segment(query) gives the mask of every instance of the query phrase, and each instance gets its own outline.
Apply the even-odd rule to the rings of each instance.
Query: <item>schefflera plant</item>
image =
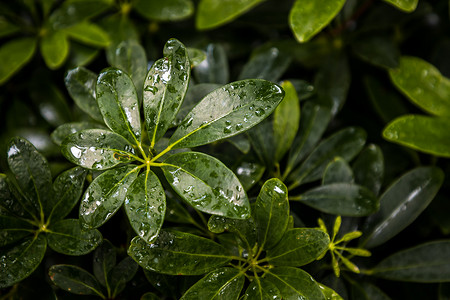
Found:
[[[28,277],[39,265],[43,259],[48,245],[57,252],[69,255],[84,255],[95,249],[102,241],[101,233],[97,229],[84,230],[77,219],[65,219],[79,200],[82,193],[84,181],[87,173],[85,169],[77,167],[68,170],[60,174],[53,182],[48,162],[35,148],[31,143],[22,138],[16,137],[11,140],[7,152],[8,163],[12,176],[0,175],[0,263],[1,269],[0,288],[8,287]]]
[[[190,63],[186,47],[176,39],[171,39],[165,45],[163,58],[155,62],[147,74],[143,88],[143,107],[145,127],[141,127],[140,107],[136,90],[131,78],[123,71],[113,68],[103,70],[97,80],[95,90],[95,102],[84,106],[99,111],[109,129],[88,129],[79,131],[65,138],[62,143],[62,153],[72,162],[88,169],[105,171],[90,184],[82,198],[79,217],[86,228],[96,228],[104,224],[125,202],[125,209],[133,229],[148,244],[156,238],[163,222],[166,208],[164,190],[157,175],[151,169],[160,168],[168,182],[179,195],[196,209],[211,214],[237,219],[247,219],[250,215],[250,205],[245,191],[235,174],[220,161],[204,153],[187,151],[171,151],[203,145],[238,134],[259,123],[272,112],[284,97],[284,91],[276,84],[263,80],[246,80],[230,83],[209,93],[190,111],[169,139],[163,137],[173,122],[186,94],[190,78]]]
[[[204,275],[185,292],[181,299],[214,299],[219,296],[224,299],[324,299],[342,299],[335,291],[317,282],[310,274],[299,268],[316,260],[328,249],[330,241],[328,234],[319,228],[294,228],[290,212],[287,188],[280,180],[274,178],[265,182],[255,202],[252,206],[251,216],[244,220],[212,215],[207,223],[209,229],[220,243],[210,239],[172,229],[163,229],[157,239],[151,244],[136,236],[132,241],[127,253],[142,267],[147,270],[169,275]],[[234,238],[220,238],[231,233]],[[243,292],[246,278],[250,281]]]

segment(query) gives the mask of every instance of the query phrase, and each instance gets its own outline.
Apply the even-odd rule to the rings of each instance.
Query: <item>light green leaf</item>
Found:
[[[318,283],[319,287],[324,295],[326,300],[344,300],[344,298],[340,296],[337,292],[330,288],[320,283]],[[375,300],[377,299],[372,299]]]
[[[25,237],[32,234],[35,230],[31,224],[15,216],[8,216],[0,214],[0,247],[16,242]]]
[[[408,172],[395,181],[380,197],[380,211],[367,219],[363,237],[364,239],[363,245],[367,248],[375,247],[384,243],[400,232],[415,220],[420,214],[425,209],[435,196],[442,184],[444,179],[444,174],[441,169],[434,167],[419,167]]]
[[[135,237],[132,241],[127,253],[141,266],[146,269],[169,275],[200,275],[208,272],[228,263],[231,259],[226,255],[227,251],[220,245],[208,239],[199,237],[192,234],[174,231],[169,231],[163,229],[156,240],[151,244],[147,243],[139,237]]]
[[[165,194],[162,186],[157,176],[149,169],[145,172],[138,176],[128,189],[125,200],[125,209],[131,225],[138,236],[139,236],[148,243],[150,243],[156,238],[163,223],[166,210]]]
[[[109,169],[121,163],[126,163],[134,160],[136,156],[134,156],[135,152],[133,145],[128,142],[123,136],[107,130],[99,129],[86,129],[67,136],[63,141],[61,147],[61,152],[68,160],[85,168],[96,170],[102,170]]]
[[[418,4],[419,0],[383,0],[386,2],[394,6],[403,11],[408,12],[413,12],[416,8]]]
[[[450,134],[449,130],[450,118],[446,117],[432,117],[420,115],[406,115],[398,118],[389,123],[383,130],[383,137],[389,141],[423,152],[437,156],[450,157]]]
[[[211,232],[216,233],[222,233],[225,231],[233,233],[241,242],[241,246],[249,251],[253,248],[257,240],[257,234],[255,224],[253,218],[242,220],[231,219],[219,216],[211,216],[208,222],[208,228]]]
[[[226,267],[215,270],[208,274],[192,286],[179,300],[187,300],[191,299],[193,300],[202,299],[206,300],[221,299],[238,299],[244,284],[245,278],[244,273],[234,268]]]
[[[193,68],[200,64],[200,63],[206,59],[206,54],[203,50],[195,48],[189,47],[187,47],[186,50],[187,50],[191,68]]]
[[[148,73],[144,83],[144,94],[143,98],[144,112],[148,134],[151,142],[151,147],[154,147],[155,143],[160,139],[171,125],[182,103],[188,87],[190,76],[190,63],[186,49],[182,43],[175,39],[170,39],[166,44],[164,48],[164,57],[154,63]]]
[[[238,219],[245,219],[249,217],[250,213],[250,205],[246,194],[242,186],[234,173],[218,160],[206,154],[194,152],[183,152],[171,156],[165,160],[161,167],[167,180],[178,194],[196,209],[208,213]]]
[[[395,86],[416,105],[425,111],[434,115],[450,117],[450,80],[442,75],[439,70],[429,63],[419,58],[415,57],[403,56],[400,60],[400,66],[396,69],[391,69],[389,72],[390,77]]]
[[[136,179],[138,171],[134,166],[123,166],[125,167],[116,168],[105,172],[100,175],[90,184],[82,198],[80,208],[80,220],[85,228],[96,228],[102,225],[110,218],[111,218],[124,202],[126,193],[132,182]]]
[[[329,163],[324,171],[322,181],[322,185],[326,185],[328,184],[344,182],[349,183],[353,183],[354,181],[353,171],[347,162],[343,159],[337,156],[333,161]]]
[[[282,300],[281,294],[277,287],[274,284],[263,277],[256,277],[249,285],[244,295],[241,299],[244,300]]]
[[[89,273],[83,269],[75,266],[69,265],[52,265],[49,270],[49,276],[53,283],[60,288],[67,291],[75,294],[84,295],[94,295],[99,296],[104,299],[103,290],[97,280]]]
[[[145,17],[151,20],[164,21],[176,21],[180,20],[185,19],[192,15],[194,11],[194,5],[192,0],[174,0],[156,1],[138,0],[134,5],[134,9],[140,14]]]
[[[353,44],[353,51],[362,59],[376,66],[379,66],[387,69],[392,68],[398,67],[399,63],[400,56],[400,52],[392,37],[388,35],[373,34],[364,36],[356,40]]]
[[[201,83],[212,83],[219,84],[223,85],[229,82],[229,71],[228,60],[225,48],[219,44],[210,44],[205,48],[206,55],[206,59],[196,66],[193,70],[195,76],[196,82]]]
[[[97,15],[108,9],[114,2],[113,0],[72,0],[63,2],[50,16],[49,19],[51,25],[56,29],[65,28]]]
[[[289,14],[289,24],[296,38],[300,42],[306,42],[319,32],[330,23],[333,18],[337,15],[344,5],[346,1],[344,0],[337,0],[330,2],[326,0],[304,1],[306,0],[296,0]]]
[[[45,62],[47,66],[51,69],[56,69],[62,65],[66,59],[69,53],[69,43],[67,39],[66,34],[61,31],[55,31],[47,34],[42,37],[40,45],[41,52]]]
[[[355,178],[355,183],[364,186],[370,190],[371,190],[374,195],[378,195],[383,182],[384,172],[384,160],[383,153],[378,145],[370,144],[361,152],[355,161],[352,166]]]
[[[450,279],[450,241],[445,240],[422,244],[396,253],[386,258],[368,272],[372,275],[391,280],[413,282],[429,283],[434,282],[448,282]]]
[[[66,123],[57,127],[51,134],[51,140],[60,147],[65,138],[70,135],[87,129],[106,129],[106,127],[98,123],[88,122],[69,122],[71,123]]]
[[[121,292],[122,292],[126,285],[126,283],[132,280],[138,270],[139,266],[131,257],[128,256],[125,258],[111,270],[110,275],[110,282],[112,293],[113,298]]]
[[[3,64],[0,64],[0,85],[7,81],[10,77],[18,71],[26,64],[30,61],[35,51],[36,47],[36,40],[33,38],[20,38],[4,43],[0,48],[0,60]]]
[[[61,30],[71,38],[84,44],[96,47],[106,47],[110,44],[110,40],[108,35],[105,31],[95,24],[87,21],[84,21],[63,29]]]
[[[104,239],[100,245],[96,249],[93,255],[93,272],[98,282],[102,285],[106,287],[110,277],[109,274],[116,264],[116,251],[114,247],[108,240]]]
[[[196,25],[197,29],[201,30],[212,29],[218,27],[222,25],[230,22],[259,4],[265,0],[201,0],[198,6],[198,10],[196,20]]]
[[[186,117],[170,139],[171,147],[177,147],[175,148],[200,146],[218,140],[238,134],[252,127],[263,120],[273,111],[283,98],[285,92],[278,86],[265,80],[244,80],[231,83],[208,94]]]

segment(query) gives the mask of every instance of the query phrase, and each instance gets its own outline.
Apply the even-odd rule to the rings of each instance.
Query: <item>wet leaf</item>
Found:
[[[231,259],[226,255],[227,251],[220,245],[210,240],[186,233],[174,231],[169,231],[163,229],[156,240],[151,244],[147,243],[139,237],[135,237],[132,241],[128,253],[139,265],[146,269],[169,275],[200,275],[208,272],[228,263]]]
[[[306,42],[322,30],[326,26],[330,23],[333,18],[337,15],[344,5],[346,1],[344,0],[338,0],[330,2],[326,0],[319,0],[308,2],[300,0],[296,0],[289,14],[289,24],[296,38],[300,42]]]
[[[270,170],[274,168],[276,162],[275,157],[276,144],[274,139],[274,129],[273,118],[267,118],[257,125],[253,127],[249,130],[246,133],[251,143],[252,149],[256,154],[260,161],[266,168]]]
[[[198,83],[206,83],[225,84],[229,82],[229,71],[228,60],[226,52],[223,46],[219,44],[210,44],[205,48],[206,58],[202,62],[193,69],[194,74],[196,79]]]
[[[243,300],[253,300],[257,299],[262,300],[282,300],[281,294],[277,287],[272,283],[263,277],[256,277],[249,285],[242,299]]]
[[[138,13],[147,18],[151,20],[164,21],[176,21],[180,20],[185,19],[192,15],[194,11],[194,3],[190,0],[166,0],[163,2],[157,1],[153,1],[139,0],[134,4],[134,8]]]
[[[112,0],[73,0],[63,2],[50,16],[49,20],[51,25],[55,28],[59,29],[68,27],[86,19],[93,17],[99,14],[108,9],[113,2]]]
[[[61,30],[71,38],[82,43],[95,47],[105,47],[110,44],[110,40],[107,33],[97,25],[88,21],[84,21],[63,29]]]
[[[34,54],[36,47],[36,40],[33,38],[22,38],[16,39],[3,44],[0,48],[0,60],[2,63],[0,66],[0,85],[4,83],[25,65],[29,62]]]
[[[89,273],[83,269],[75,266],[69,265],[52,265],[49,270],[49,276],[53,283],[60,288],[69,292],[80,295],[94,295],[99,296],[105,299],[102,288],[96,279]]]
[[[171,156],[165,160],[161,167],[167,180],[178,194],[196,209],[208,213],[238,219],[245,219],[249,217],[250,213],[250,207],[247,196],[242,186],[234,173],[218,160],[206,154],[195,152],[183,152]]]
[[[107,68],[101,72],[98,78],[96,88],[97,102],[106,124],[111,130],[121,135],[133,144],[139,145],[141,139],[141,122],[140,118],[137,94],[133,83],[131,79],[127,74],[120,70],[112,68]]]
[[[248,250],[253,249],[254,246],[257,240],[257,234],[255,224],[253,219],[251,218],[245,220],[241,220],[231,219],[219,216],[211,216],[208,222],[208,228],[211,232],[216,233],[222,233],[225,231],[234,233],[237,238],[242,242],[241,245]]]
[[[55,32],[50,32],[43,36],[40,43],[40,47],[41,53],[47,66],[51,69],[55,69],[61,66],[65,61],[69,53],[69,43],[66,34],[61,31],[53,31]]]
[[[35,228],[29,223],[14,216],[6,216],[0,214],[0,247],[16,242],[25,237],[32,234]]]
[[[324,295],[326,300],[344,300],[344,298],[340,296],[337,292],[330,288],[320,283],[318,283],[318,284]]]
[[[104,239],[100,245],[96,249],[93,256],[93,272],[98,282],[102,285],[106,287],[110,279],[109,272],[115,267],[116,263],[116,251],[114,247],[108,240]]]
[[[354,178],[352,169],[346,161],[340,157],[336,157],[333,161],[329,163],[324,171],[322,181],[322,185],[326,185],[328,184],[344,182],[349,183],[354,183]]]
[[[366,216],[375,213],[379,207],[378,199],[374,196],[372,192],[365,187],[350,183],[331,183],[333,184],[323,185],[309,190],[301,195],[299,201],[322,212],[338,215],[355,217],[360,216]]]
[[[111,270],[110,275],[111,288],[113,297],[117,295],[122,292],[126,285],[126,283],[132,280],[138,270],[139,266],[130,256],[125,258]]]
[[[49,230],[47,234],[48,244],[55,251],[68,255],[84,255],[94,250],[102,241],[102,235],[97,229],[83,230],[78,219],[65,219],[50,225]]]
[[[408,172],[395,181],[380,197],[380,210],[375,214],[367,219],[363,236],[364,240],[363,245],[367,248],[373,248],[386,242],[400,232],[415,220],[420,214],[425,209],[435,196],[443,182],[444,174],[441,169],[434,167],[419,167]]]
[[[60,147],[65,138],[70,135],[83,130],[90,129],[105,129],[107,128],[98,123],[88,122],[70,122],[72,123],[68,123],[58,126],[51,134],[51,140]]]
[[[3,247],[0,251],[0,265],[2,269],[2,275],[0,278],[0,288],[11,286],[29,276],[38,266],[41,262],[46,251],[47,242],[44,235],[40,234],[23,240],[22,242],[12,247]]]
[[[125,200],[125,209],[131,225],[138,236],[139,236],[148,243],[150,243],[156,238],[163,223],[166,210],[166,203],[164,190],[158,178],[150,169],[138,176],[130,186],[128,189]]]
[[[390,36],[374,34],[369,36],[360,38],[353,43],[353,50],[359,57],[368,62],[374,65],[382,67],[387,69],[392,68],[398,67],[400,56],[400,52],[395,43],[393,39]]]
[[[403,11],[408,12],[413,12],[416,8],[418,4],[419,0],[383,0],[386,2],[394,6]]]
[[[275,246],[279,242],[287,228],[289,216],[289,205],[287,187],[278,179],[273,178],[265,182],[257,198],[253,211],[253,215],[257,227],[258,237],[258,243],[262,249],[269,249]]]
[[[126,163],[135,160],[133,145],[128,142],[124,137],[111,131],[99,129],[87,129],[68,136],[63,141],[61,147],[61,152],[68,160],[85,168],[96,170],[104,170],[109,169],[121,163]]]
[[[23,205],[20,203],[24,202],[16,200],[20,197],[19,193],[5,174],[0,174],[0,215],[19,217],[30,219],[31,218],[28,214]]]
[[[327,250],[330,242],[330,238],[327,233],[319,229],[305,228],[295,228],[286,231],[279,242],[275,246],[274,248],[268,250],[266,258],[271,265],[280,266],[291,266],[293,267],[305,265],[317,259],[321,254]]]
[[[208,274],[191,287],[179,300],[186,300],[190,299],[194,300],[199,299],[215,299],[219,298],[226,299],[238,299],[244,284],[245,278],[244,274],[240,271],[234,268],[224,267],[216,270]]]
[[[383,153],[380,148],[376,145],[370,144],[361,152],[355,161],[352,166],[355,178],[355,183],[364,186],[370,190],[376,196],[378,195],[383,182],[384,174],[384,158]]]
[[[124,202],[127,190],[131,184],[137,177],[137,169],[132,166],[123,166],[125,167],[116,168],[105,172],[100,175],[90,184],[82,198],[80,208],[80,219],[84,227],[89,228],[96,228],[102,225],[110,218],[111,218]]]
[[[266,167],[258,163],[250,160],[251,161],[242,161],[234,170],[239,180],[246,191],[250,189],[253,186],[261,179],[263,175]]]
[[[450,118],[444,117],[432,117],[420,115],[405,115],[391,121],[383,130],[383,137],[389,141],[426,153],[438,156],[446,157],[450,157],[450,134],[448,130],[450,122]]]
[[[170,39],[166,44],[164,48],[164,58],[160,59],[153,64],[151,69],[147,74],[144,84],[144,112],[148,134],[151,142],[151,147],[154,147],[155,143],[160,139],[171,125],[182,103],[188,87],[190,76],[190,64],[187,51],[184,45],[176,39]]]
[[[263,120],[273,111],[283,98],[285,92],[278,86],[265,80],[245,80],[231,83],[208,94],[186,117],[170,139],[171,145],[176,148],[200,146],[215,141],[238,134],[252,127]]]

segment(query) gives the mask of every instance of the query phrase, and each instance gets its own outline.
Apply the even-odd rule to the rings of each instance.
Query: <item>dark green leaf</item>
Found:
[[[293,85],[294,86],[300,101],[302,101],[310,98],[315,95],[316,92],[314,86],[310,83],[304,80],[298,79],[289,79],[289,80]]]
[[[96,47],[105,47],[110,44],[110,40],[108,34],[95,24],[91,23],[87,21],[84,21],[63,29],[61,30],[71,38],[85,44]]]
[[[328,164],[323,174],[322,185],[325,185],[335,183],[342,183],[340,182],[349,183],[354,183],[354,178],[352,169],[346,161],[340,157],[336,157],[333,161]]]
[[[247,196],[242,186],[234,173],[218,160],[206,154],[195,152],[183,152],[171,156],[165,160],[161,167],[167,180],[178,194],[195,208],[201,211],[231,218],[240,219],[246,219],[250,214],[250,208]]]
[[[244,154],[248,154],[251,149],[251,145],[249,139],[244,135],[242,134],[238,134],[240,135],[233,136],[225,140],[228,142],[238,149],[238,150]]]
[[[382,261],[368,272],[375,276],[391,280],[428,283],[433,282],[446,282],[450,280],[450,241],[444,240],[422,244],[412,248],[398,252],[388,257]]]
[[[250,284],[245,292],[244,296],[240,299],[245,300],[282,300],[281,294],[277,287],[271,282],[264,278],[255,277],[255,278]]]
[[[246,132],[251,142],[252,148],[258,157],[260,162],[262,162],[267,169],[273,169],[276,162],[275,157],[276,144],[274,139],[274,129],[273,118],[269,118],[264,120],[256,126],[252,128]]]
[[[369,300],[388,300],[392,299],[390,298],[379,289],[379,288],[372,284],[365,282],[361,282],[361,284],[357,284],[356,282],[352,282],[352,295],[354,299]]]
[[[194,10],[194,3],[190,0],[175,0],[155,1],[138,0],[134,6],[134,7],[138,13],[151,20],[164,21],[176,21],[187,18],[193,14]]]
[[[366,223],[366,229],[363,237],[365,237],[364,246],[370,248],[383,244],[405,228],[414,221],[433,199],[441,186],[444,178],[444,173],[438,167],[419,167],[408,172],[393,183],[380,197],[380,210],[374,215],[369,218]]]
[[[265,171],[265,166],[253,161],[242,161],[234,170],[238,178],[245,190],[248,190],[259,181],[262,177]]]
[[[36,40],[33,38],[20,38],[4,43],[0,48],[0,60],[2,63],[0,66],[0,85],[7,81],[9,78],[31,60],[36,48]]]
[[[67,123],[57,127],[52,133],[51,136],[52,141],[60,147],[62,143],[65,138],[70,135],[83,130],[90,129],[94,129],[96,128],[101,129],[105,129],[105,127],[100,124],[91,122],[74,122],[70,123]]]
[[[119,294],[125,287],[126,283],[130,281],[135,275],[138,270],[139,266],[130,256],[125,258],[111,270],[110,275],[110,279],[113,298],[114,297]]]
[[[67,265],[52,265],[49,270],[49,276],[53,283],[60,288],[69,292],[80,295],[94,295],[99,296],[105,299],[102,288],[96,279],[89,273],[83,269],[75,266]]]
[[[275,247],[267,251],[267,260],[272,264],[278,266],[300,266],[305,265],[317,259],[323,252],[327,250],[330,242],[330,238],[327,233],[319,229],[305,228],[295,228],[286,231],[279,242],[277,243]]]
[[[118,210],[125,200],[126,193],[130,185],[136,178],[138,174],[137,169],[132,166],[126,166],[106,171],[100,175],[90,184],[82,198],[80,208],[80,218],[85,228],[97,228],[106,222]]]
[[[446,283],[440,283],[439,285],[439,289],[438,294],[439,292],[438,299],[439,300],[446,300],[450,299],[450,283],[444,282]]]
[[[275,246],[279,242],[287,228],[289,216],[289,205],[287,187],[278,179],[273,178],[265,182],[259,194],[253,209],[253,214],[257,228],[259,245],[264,249],[269,249]]]
[[[374,213],[378,210],[379,206],[378,200],[371,191],[364,187],[354,184],[343,182],[324,185],[312,189],[300,195],[299,201],[320,211],[331,214],[346,216],[366,216]]]
[[[40,45],[41,52],[45,62],[47,66],[51,69],[55,69],[59,67],[63,64],[67,57],[69,53],[69,43],[67,39],[66,34],[61,31],[56,31],[45,34],[42,38]]]
[[[21,197],[18,191],[5,174],[0,174],[0,215],[12,216],[17,217],[24,217],[28,219],[29,217],[28,213],[24,208],[21,203],[23,202],[16,200]]]
[[[109,169],[121,163],[126,163],[135,160],[133,145],[128,142],[123,136],[107,130],[97,129],[87,129],[68,136],[63,140],[61,147],[61,152],[68,160],[85,168],[96,170],[102,170]]]
[[[131,79],[127,74],[120,70],[112,68],[109,68],[102,71],[98,78],[96,88],[97,102],[106,124],[110,129],[124,137],[133,144],[139,145],[141,140],[141,122],[140,118],[137,94],[133,83]]]
[[[131,225],[138,236],[139,236],[148,243],[150,243],[156,238],[163,223],[166,209],[165,192],[157,176],[148,168],[147,171],[138,176],[130,186],[128,189],[125,200],[125,208]]]
[[[257,240],[257,234],[255,224],[253,218],[242,220],[231,219],[219,216],[211,216],[208,222],[208,228],[211,232],[216,233],[221,233],[225,231],[231,232],[235,234],[242,242],[242,246],[248,250],[252,250]]]
[[[266,278],[278,288],[283,299],[325,300],[326,299],[316,281],[307,273],[299,268],[287,267],[278,267],[266,272]]]
[[[332,1],[331,3],[326,0],[317,0],[306,3],[301,0],[296,0],[289,14],[289,24],[296,38],[300,42],[306,42],[322,30],[326,26],[330,23],[333,18],[337,15],[344,5],[346,1],[344,0],[340,0]]]
[[[171,138],[171,146],[176,148],[187,147],[192,147],[206,144],[218,140],[235,135],[248,129],[260,122],[270,114],[283,99],[284,91],[278,86],[265,80],[244,80],[229,84],[210,93],[188,114]]]
[[[70,49],[71,49],[67,63],[68,67],[68,68],[72,68],[84,66],[88,65],[90,63],[97,57],[100,52],[101,51],[97,48],[92,48],[92,47],[75,42],[71,42]]]
[[[5,17],[1,16],[0,17],[0,37],[4,37],[12,34],[20,30],[21,29],[17,26],[9,22]]]
[[[11,286],[29,276],[38,266],[41,262],[46,251],[47,242],[44,235],[41,234],[36,236],[27,238],[13,247],[5,247],[0,250],[0,260],[2,271],[2,276],[0,276],[0,288]]]
[[[196,78],[198,83],[208,83],[225,84],[229,82],[229,69],[226,51],[225,51],[224,47],[219,44],[210,44],[205,48],[206,55],[206,59],[193,69]]]
[[[168,191],[166,191],[167,195],[166,200],[166,209],[165,220],[170,222],[190,224],[192,223],[192,218],[188,210],[182,204],[178,199],[176,199],[174,195]]]
[[[450,118],[444,117],[433,117],[418,115],[406,115],[393,120],[387,125],[383,131],[383,137],[389,141],[417,150],[437,156],[450,157],[450,133],[448,130],[450,122]]]
[[[389,3],[394,6],[403,11],[408,12],[413,12],[416,8],[418,4],[419,0],[383,0],[388,3]]]
[[[104,239],[102,243],[96,249],[94,253],[93,260],[93,272],[98,282],[102,285],[106,287],[109,280],[109,272],[113,269],[116,264],[116,251],[114,247],[108,240]]]
[[[154,147],[155,143],[160,139],[171,125],[182,103],[188,87],[190,76],[190,63],[186,49],[182,43],[175,39],[170,39],[166,44],[164,48],[164,55],[165,57],[155,62],[148,73],[144,83],[144,111],[148,134],[151,142],[151,147]]]
[[[178,289],[172,287],[176,286],[180,287],[182,278],[186,278],[183,276],[167,275],[152,271],[144,269],[144,273],[146,278],[155,289],[168,297],[175,299],[177,299],[182,295],[178,295]]]
[[[375,35],[368,35],[358,39],[353,44],[353,50],[358,56],[372,64],[386,68],[386,69],[398,67],[400,56],[399,50],[393,40],[390,36],[373,34]]]
[[[374,195],[378,195],[383,182],[384,172],[384,159],[383,154],[380,148],[376,145],[370,144],[361,152],[352,166],[355,178],[355,182],[360,185],[364,186],[370,190],[371,190]]]
[[[0,247],[13,243],[20,240],[28,235],[30,235],[34,232],[33,227],[31,224],[25,221],[14,216],[6,216],[0,214]]]
[[[52,26],[59,29],[68,27],[86,19],[93,17],[101,13],[109,8],[109,6],[115,1],[109,0],[70,0],[62,3],[51,15],[49,19]]]
[[[227,264],[231,259],[225,253],[228,251],[220,245],[208,239],[202,238],[191,234],[175,231],[161,230],[157,239],[151,244],[147,243],[139,237],[135,237],[132,241],[128,253],[139,265],[146,269],[170,275],[200,275],[215,269],[220,266]]]
[[[153,293],[149,292],[148,292],[141,296],[140,300],[160,300],[160,297]]]
[[[47,234],[48,244],[55,251],[68,255],[84,255],[94,250],[102,241],[102,236],[100,232],[94,229],[84,231],[78,219],[65,219],[50,225],[49,230]]]

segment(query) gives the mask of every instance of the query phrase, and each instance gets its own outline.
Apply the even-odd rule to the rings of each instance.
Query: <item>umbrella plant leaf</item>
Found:
[[[252,217],[246,220],[230,219],[225,217],[217,216],[212,215],[208,222],[208,228],[211,232],[216,233],[221,233],[225,231],[234,233],[242,242],[243,247],[247,249],[253,249],[254,246],[257,240],[257,234],[255,224]]]
[[[374,144],[370,144],[361,152],[353,164],[352,167],[355,179],[355,183],[364,186],[370,190],[371,190],[374,195],[378,195],[383,182],[384,174],[384,159],[383,154],[379,146]]]
[[[68,265],[52,265],[49,270],[49,276],[53,283],[60,288],[67,291],[75,294],[84,295],[94,295],[102,297],[104,300],[103,290],[101,286],[98,282],[93,275],[83,269],[76,266]]]
[[[203,50],[195,48],[189,47],[187,47],[186,50],[187,50],[190,63],[191,67],[192,68],[198,65],[203,61],[206,59],[206,54]]]
[[[0,248],[6,245],[11,244],[33,233],[35,228],[29,223],[14,216],[10,216],[0,215]]]
[[[22,204],[24,202],[16,200],[21,197],[20,196],[18,191],[5,174],[0,174],[0,215],[12,216],[16,216],[28,219],[30,217]]]
[[[205,48],[206,58],[200,64],[196,66],[193,70],[195,76],[196,82],[201,83],[221,84],[225,84],[229,82],[229,69],[227,55],[225,48],[220,44],[210,44]]]
[[[114,247],[108,240],[104,239],[100,245],[95,249],[93,256],[93,272],[97,280],[101,285],[106,286],[109,279],[109,272],[113,269],[116,264],[116,251]]]
[[[18,71],[26,64],[30,61],[34,54],[36,47],[36,40],[33,38],[29,38],[25,38],[15,39],[5,43],[0,47],[0,60],[2,63],[0,66],[0,85],[4,83],[12,76]]]
[[[165,0],[164,2],[154,1],[138,0],[134,5],[135,10],[140,14],[146,18],[151,20],[164,21],[176,21],[180,20],[185,19],[192,15],[194,11],[194,5],[192,0]]]
[[[231,259],[227,254],[227,250],[220,245],[208,239],[196,236],[192,234],[175,231],[163,230],[152,244],[149,244],[139,237],[135,237],[132,241],[127,253],[143,268],[165,274],[174,275],[200,275],[213,270],[220,266],[227,264]]]
[[[70,135],[83,130],[90,129],[106,129],[106,127],[98,123],[88,122],[71,122],[58,126],[51,134],[51,140],[60,147],[65,138]]]
[[[277,300],[282,300],[281,294],[277,287],[270,281],[263,277],[256,277],[249,285],[246,290],[242,300],[252,300],[256,299],[263,300],[270,300],[268,299]]]
[[[344,300],[344,298],[340,296],[337,292],[330,288],[320,283],[318,283],[319,286],[321,290],[324,295],[326,300]]]
[[[167,180],[178,194],[196,209],[208,213],[236,219],[247,219],[250,215],[250,207],[248,199],[244,189],[234,173],[221,162],[215,158],[205,154],[197,152],[182,152],[168,157],[161,166]]]
[[[364,37],[359,39],[353,43],[353,50],[358,56],[372,64],[378,66],[388,69],[398,67],[399,63],[400,56],[400,52],[397,46],[392,38],[388,35],[378,35],[377,34]]]
[[[50,23],[53,27],[58,29],[65,28],[97,15],[108,9],[115,1],[109,0],[72,0],[63,2],[57,9],[53,11],[49,18]]]
[[[64,62],[69,54],[69,42],[65,33],[61,31],[53,31],[55,32],[50,32],[43,36],[41,40],[40,47],[41,53],[47,66],[51,69],[55,69],[61,66]]]
[[[99,129],[87,129],[68,136],[63,141],[61,147],[61,152],[68,160],[85,168],[96,170],[102,170],[109,169],[116,166],[121,163],[126,163],[135,160],[133,145],[122,136],[111,131]]]
[[[121,292],[125,287],[126,283],[132,280],[138,270],[139,266],[131,257],[128,256],[125,258],[111,270],[110,275],[110,283],[113,297]]]
[[[241,133],[257,124],[267,117],[276,107],[280,103],[284,96],[284,91],[277,85],[267,81],[254,79],[256,80],[244,80],[231,83],[210,93],[197,105],[188,114],[170,139],[171,148],[193,147],[206,144]]]
[[[108,35],[105,31],[95,24],[87,21],[82,21],[84,22],[77,23],[69,27],[63,29],[61,30],[71,38],[84,44],[89,45],[95,47],[105,47],[110,44],[110,40]]]
[[[418,4],[419,0],[383,0],[386,2],[394,6],[403,11],[408,12],[413,12],[416,8]]]
[[[353,183],[354,179],[353,172],[351,168],[347,162],[343,159],[337,156],[333,161],[329,163],[324,171],[322,180],[322,184],[325,185],[329,184],[342,182]]]

